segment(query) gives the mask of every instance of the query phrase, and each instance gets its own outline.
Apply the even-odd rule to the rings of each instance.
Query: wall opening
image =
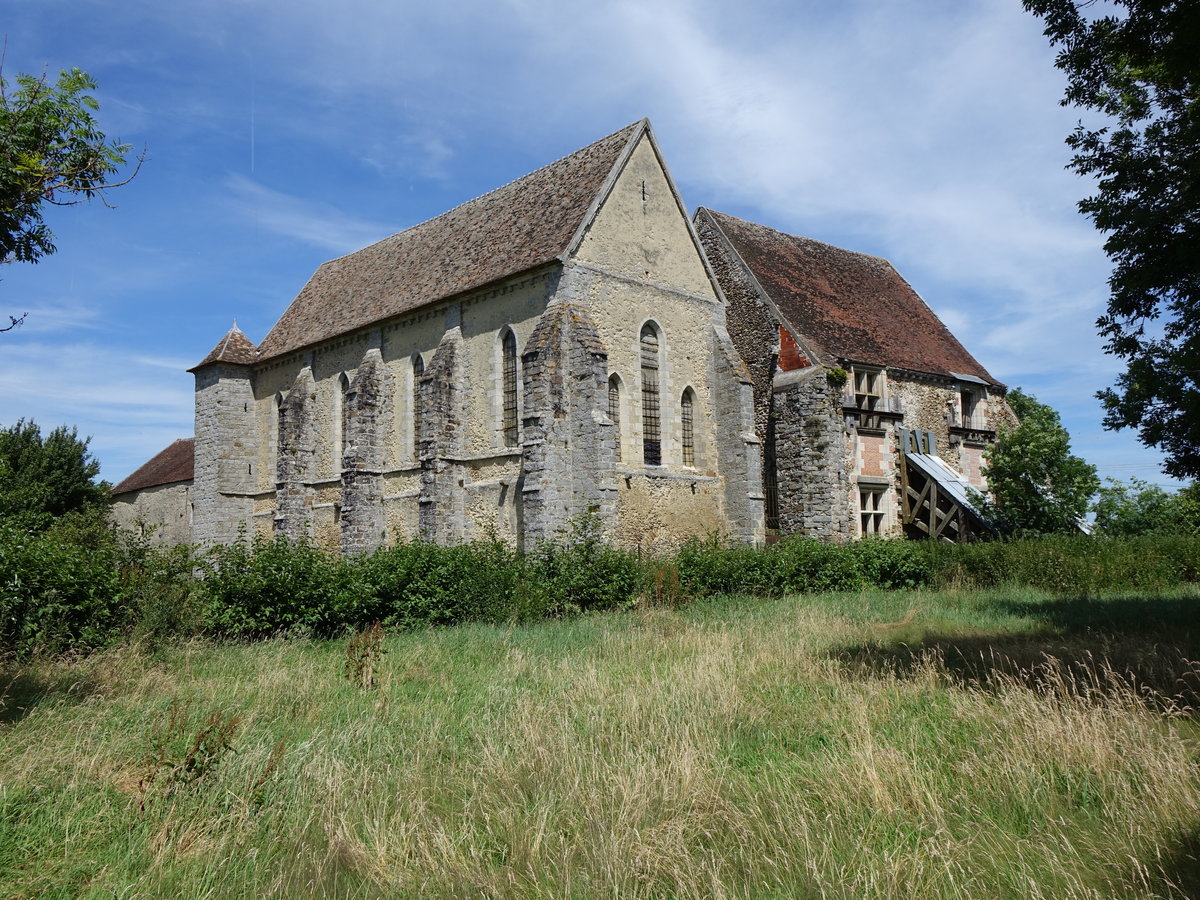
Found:
[[[502,341],[502,428],[505,447],[516,447],[519,442],[517,360],[517,342],[512,329],[506,329]]]
[[[659,336],[653,324],[647,323],[642,328],[640,338],[643,451],[643,460],[646,465],[660,466],[662,461],[661,414],[659,384],[660,358],[660,341]]]
[[[682,461],[684,466],[695,467],[694,408],[695,403],[693,390],[688,386],[683,393],[680,405],[680,414],[682,454]]]

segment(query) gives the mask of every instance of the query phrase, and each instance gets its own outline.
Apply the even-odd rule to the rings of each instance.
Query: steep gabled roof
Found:
[[[257,351],[250,339],[239,329],[235,321],[231,328],[202,361],[187,371],[195,371],[204,366],[218,362],[223,362],[247,365],[254,363],[258,358]]]
[[[320,266],[258,348],[258,359],[268,359],[538,267],[562,257],[594,207],[594,203],[618,161],[649,124],[643,119],[520,179],[368,247]]]
[[[843,359],[947,376],[971,375],[993,384],[998,383],[967,351],[888,260],[850,251],[702,208],[696,214],[704,216],[720,231],[797,336],[829,359]]]
[[[157,454],[110,490],[110,495],[117,495],[157,486],[192,480],[194,475],[194,438],[178,439]]]

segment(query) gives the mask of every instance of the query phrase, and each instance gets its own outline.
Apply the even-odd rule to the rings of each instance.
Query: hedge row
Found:
[[[763,550],[733,546],[714,540],[692,542],[673,556],[647,559],[609,547],[585,530],[524,555],[496,541],[445,548],[423,543],[401,544],[349,559],[286,539],[254,540],[196,555],[187,548],[155,549],[95,517],[66,519],[42,535],[0,522],[0,650],[18,654],[95,649],[132,635],[151,639],[198,634],[246,640],[289,632],[328,638],[378,621],[389,627],[440,625],[472,620],[519,621],[620,607],[640,601],[674,602],[719,593],[772,595],[881,588],[988,587],[1013,583],[1079,596],[1124,589],[1149,590],[1200,581],[1200,537],[1115,538],[1063,537],[957,546],[928,542],[868,541],[839,545],[789,538]]]

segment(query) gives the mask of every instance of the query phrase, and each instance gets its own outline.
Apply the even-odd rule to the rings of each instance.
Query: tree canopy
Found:
[[[1069,435],[1055,410],[1016,388],[1006,398],[1021,422],[1018,426],[1000,429],[997,442],[987,450],[985,471],[990,495],[985,504],[985,514],[995,519],[1005,532],[1019,536],[1076,531],[1088,511],[1090,501],[1100,484],[1094,466],[1071,454]]]
[[[75,205],[97,196],[104,200],[104,191],[127,183],[138,173],[143,157],[139,157],[131,174],[118,180],[117,175],[126,164],[130,146],[107,138],[92,115],[100,106],[88,92],[97,88],[94,79],[76,68],[62,71],[54,84],[45,77],[17,74],[14,88],[0,75],[0,262],[34,262],[55,251],[53,235],[43,219],[44,205]],[[10,316],[0,331],[8,331],[20,324],[25,316]]]
[[[100,505],[106,500],[108,484],[96,480],[101,465],[87,450],[89,439],[80,439],[74,427],[58,426],[43,438],[39,425],[21,418],[15,425],[0,430],[0,517],[37,530],[44,529],[64,514]]]
[[[1078,205],[1106,237],[1104,248],[1114,264],[1107,310],[1097,323],[1109,352],[1123,359],[1126,367],[1114,386],[1098,393],[1106,408],[1104,424],[1110,428],[1136,427],[1143,442],[1166,451],[1166,471],[1180,477],[1200,477],[1200,252],[1200,94],[1200,5],[1192,0],[1090,0],[1024,0],[1024,7],[1043,19],[1051,45],[1060,48],[1055,63],[1069,79],[1062,104],[1100,112],[1108,123],[1095,128],[1081,122],[1066,141],[1074,152],[1070,168],[1097,179],[1098,191]]]
[[[1095,506],[1095,527],[1100,533],[1118,536],[1128,536],[1144,534],[1200,534],[1200,482],[1195,482],[1176,492],[1170,492],[1141,479],[1133,478],[1127,484],[1109,478],[1101,488]]]

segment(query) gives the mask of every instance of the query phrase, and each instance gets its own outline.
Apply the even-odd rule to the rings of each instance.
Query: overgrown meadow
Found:
[[[636,559],[581,535],[524,557],[494,543],[447,550],[412,544],[345,561],[283,541],[226,548],[206,558],[161,551],[80,524],[93,542],[87,554],[71,555],[81,534],[1,542],[7,660],[0,673],[0,897],[1191,897],[1200,893],[1199,667],[1195,541],[1064,539],[957,547],[882,541],[835,547],[795,540],[759,552],[700,542],[667,559]],[[59,617],[41,611],[30,595],[52,599]]]

